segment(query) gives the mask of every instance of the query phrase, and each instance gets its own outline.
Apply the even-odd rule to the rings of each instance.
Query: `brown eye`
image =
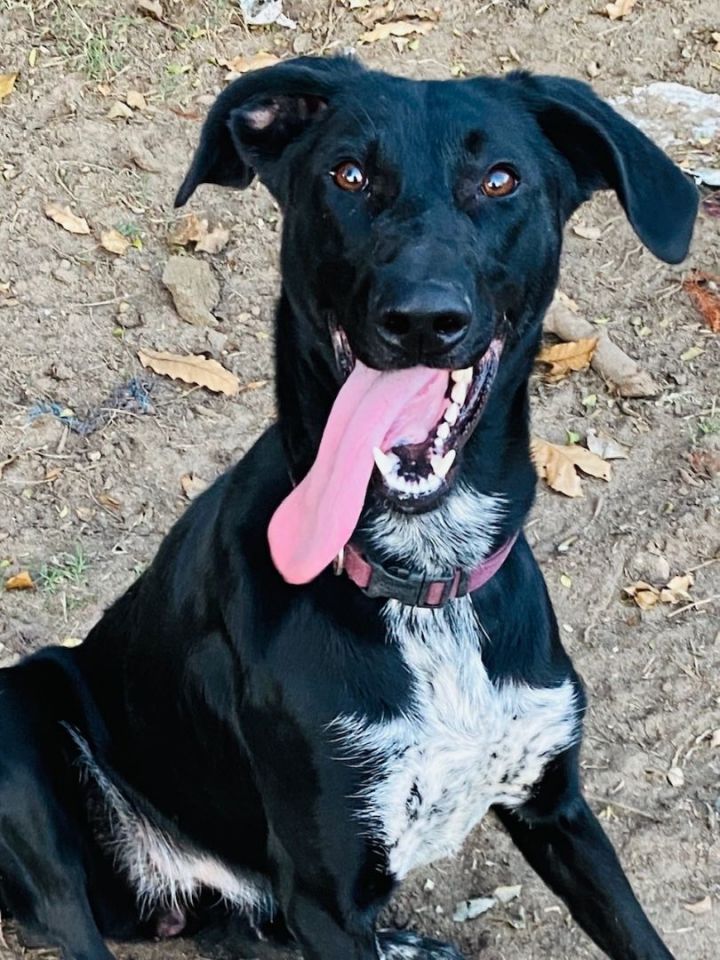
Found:
[[[346,161],[341,164],[332,171],[331,174],[337,186],[346,191],[351,192],[357,192],[363,189],[367,184],[367,178],[362,168],[356,163],[352,161]]]
[[[504,197],[514,192],[519,183],[519,177],[511,168],[503,165],[499,165],[490,169],[483,179],[481,186],[483,193],[488,197]]]

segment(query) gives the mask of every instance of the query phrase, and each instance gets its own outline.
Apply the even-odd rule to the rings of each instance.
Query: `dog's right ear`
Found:
[[[230,84],[214,103],[203,126],[199,144],[190,168],[175,198],[175,207],[183,206],[201,183],[210,183],[243,189],[250,184],[257,171],[263,179],[264,168],[279,158],[286,146],[295,140],[322,115],[339,86],[364,69],[358,61],[349,57],[320,58],[303,57],[249,73]]]

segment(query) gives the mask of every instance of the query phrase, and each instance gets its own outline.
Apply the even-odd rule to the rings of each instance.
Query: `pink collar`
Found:
[[[401,568],[391,571],[378,562],[371,562],[350,542],[335,562],[334,568],[337,575],[344,571],[351,581],[369,596],[396,599],[405,604],[413,606],[435,608],[443,606],[450,600],[471,593],[489,581],[499,570],[509,555],[519,535],[519,530],[470,572],[458,568],[446,577],[432,581],[424,580]]]

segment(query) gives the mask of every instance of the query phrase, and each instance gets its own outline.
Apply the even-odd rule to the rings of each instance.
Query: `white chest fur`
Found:
[[[511,682],[498,687],[490,681],[482,659],[482,630],[469,597],[463,598],[438,611],[406,607],[392,600],[383,608],[390,641],[398,644],[413,679],[413,703],[407,714],[385,723],[369,723],[359,716],[341,716],[333,723],[333,734],[343,743],[343,753],[366,762],[373,775],[364,789],[362,815],[374,834],[378,830],[388,850],[392,872],[400,879],[414,868],[455,851],[493,803],[513,807],[523,803],[550,758],[569,746],[578,730],[574,692],[570,680],[555,688],[536,689]]]

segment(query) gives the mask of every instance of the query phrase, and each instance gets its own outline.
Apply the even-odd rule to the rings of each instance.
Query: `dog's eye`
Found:
[[[514,192],[519,184],[519,177],[513,169],[504,165],[499,165],[490,169],[483,178],[481,186],[482,192],[488,197],[504,197]]]
[[[357,192],[365,188],[367,184],[367,178],[362,168],[356,163],[352,161],[345,161],[331,171],[331,175],[337,186],[346,191],[351,192]]]

